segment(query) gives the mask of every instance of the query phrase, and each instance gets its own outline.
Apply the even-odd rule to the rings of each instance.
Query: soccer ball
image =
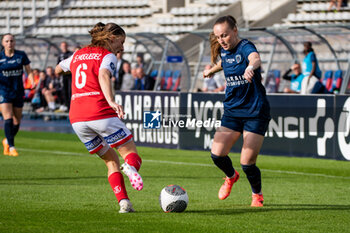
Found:
[[[160,205],[161,207],[164,212],[183,212],[186,208],[188,204],[189,199],[186,191],[181,187],[177,185],[169,185],[162,189],[159,199]]]

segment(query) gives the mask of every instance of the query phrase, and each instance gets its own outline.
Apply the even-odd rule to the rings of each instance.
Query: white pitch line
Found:
[[[309,176],[313,176],[329,178],[350,179],[350,177],[338,176],[314,173],[309,173],[293,171],[272,170],[270,169],[259,169],[262,171],[276,173],[287,174],[298,175]],[[81,156],[88,156],[93,157],[95,156],[88,154],[90,153],[78,153],[59,151],[41,150],[33,149],[21,148],[17,148],[21,151],[26,151],[43,153],[54,154],[64,155]],[[180,165],[192,166],[211,167],[215,167],[214,165],[210,164],[193,163],[187,162],[166,161],[162,160],[150,160],[144,159],[141,161],[155,163],[171,164]]]

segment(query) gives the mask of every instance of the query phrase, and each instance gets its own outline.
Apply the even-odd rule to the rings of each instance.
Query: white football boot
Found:
[[[135,212],[135,211],[132,206],[132,203],[127,199],[122,199],[119,203],[120,208],[119,213],[124,213]]]
[[[143,186],[143,182],[142,178],[135,168],[127,163],[125,162],[126,163],[122,164],[121,169],[126,176],[128,176],[130,182],[133,188],[139,191],[142,190]]]

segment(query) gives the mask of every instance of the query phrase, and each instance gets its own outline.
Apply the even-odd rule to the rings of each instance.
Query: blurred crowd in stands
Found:
[[[266,76],[267,81],[263,80],[267,93],[274,93],[278,92],[291,93],[311,94],[316,93],[321,94],[338,93],[342,79],[342,71],[338,72],[334,71],[334,79],[333,72],[326,71],[322,76],[315,53],[310,42],[304,42],[304,53],[305,57],[301,64],[296,63],[281,75],[281,70],[270,70]],[[67,74],[59,76],[54,73],[54,67],[48,66],[45,70],[33,69],[35,85],[32,84],[29,79],[24,78],[25,94],[25,101],[30,102],[34,110],[38,113],[45,111],[54,112],[68,112],[69,110],[71,91],[71,74]],[[123,53],[117,54],[117,71],[115,75],[112,79],[113,90],[116,92],[120,91],[143,90],[154,90],[158,70],[153,70],[150,75],[146,74],[145,70],[147,66],[144,61],[143,54],[137,54],[136,61],[131,63],[123,58]],[[221,72],[216,74],[211,78],[204,79],[202,87],[197,90],[200,92],[224,93],[226,85],[224,74]],[[161,73],[162,80],[157,90],[170,90],[175,91],[179,90],[180,77],[177,81],[174,76],[181,76],[181,71],[177,71],[168,74],[169,70]],[[58,56],[57,63],[71,56],[72,52],[68,50],[68,43],[62,42],[60,46],[61,52]],[[288,86],[284,85],[283,90],[279,85],[282,79],[287,81]],[[210,69],[211,65],[207,64],[204,69]],[[37,86],[34,90],[31,86]]]

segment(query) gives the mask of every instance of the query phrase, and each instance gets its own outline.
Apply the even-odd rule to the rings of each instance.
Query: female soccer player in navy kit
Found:
[[[124,113],[122,107],[115,102],[112,92],[111,77],[115,75],[117,60],[115,54],[123,51],[123,44],[126,36],[124,30],[116,24],[112,23],[104,24],[98,22],[90,32],[92,39],[90,45],[78,50],[70,57],[60,62],[56,67],[55,72],[59,74],[63,72],[71,71],[72,75],[72,94],[69,115],[70,121],[75,132],[91,154],[96,153],[106,164],[108,171],[108,180],[119,203],[120,207],[120,213],[134,212],[134,210],[126,192],[123,176],[121,173],[119,159],[116,151],[111,148],[116,148],[125,161],[122,167],[123,172],[127,175],[134,189],[139,190],[143,189],[143,182],[141,177],[137,171],[141,168],[141,159],[138,154],[131,133],[119,118],[123,118]]]
[[[4,149],[4,155],[13,156],[19,156],[14,146],[14,138],[19,129],[22,116],[22,110],[24,102],[24,87],[22,78],[23,72],[23,66],[28,76],[34,84],[32,72],[30,66],[30,62],[25,52],[17,50],[15,50],[15,37],[9,33],[4,35],[1,42],[4,49],[0,54],[0,103],[1,111],[4,121],[4,129],[6,138],[2,141]]]
[[[238,38],[238,31],[235,18],[231,16],[222,16],[215,22],[211,36],[211,59],[215,66],[209,70],[203,72],[204,77],[210,77],[216,72],[223,70],[226,78],[226,88],[224,104],[224,113],[221,122],[221,126],[216,131],[211,151],[211,156],[214,164],[224,172],[226,176],[224,184],[220,188],[218,196],[222,200],[226,199],[230,194],[233,185],[239,178],[239,173],[233,168],[232,163],[228,155],[232,147],[243,133],[243,144],[240,161],[242,169],[246,174],[252,189],[252,207],[263,207],[263,195],[261,189],[261,174],[259,169],[256,165],[257,157],[263,142],[264,136],[270,119],[269,108],[265,90],[261,82],[260,66],[261,64],[260,57],[254,45],[249,40]],[[219,55],[221,60],[216,62]]]

